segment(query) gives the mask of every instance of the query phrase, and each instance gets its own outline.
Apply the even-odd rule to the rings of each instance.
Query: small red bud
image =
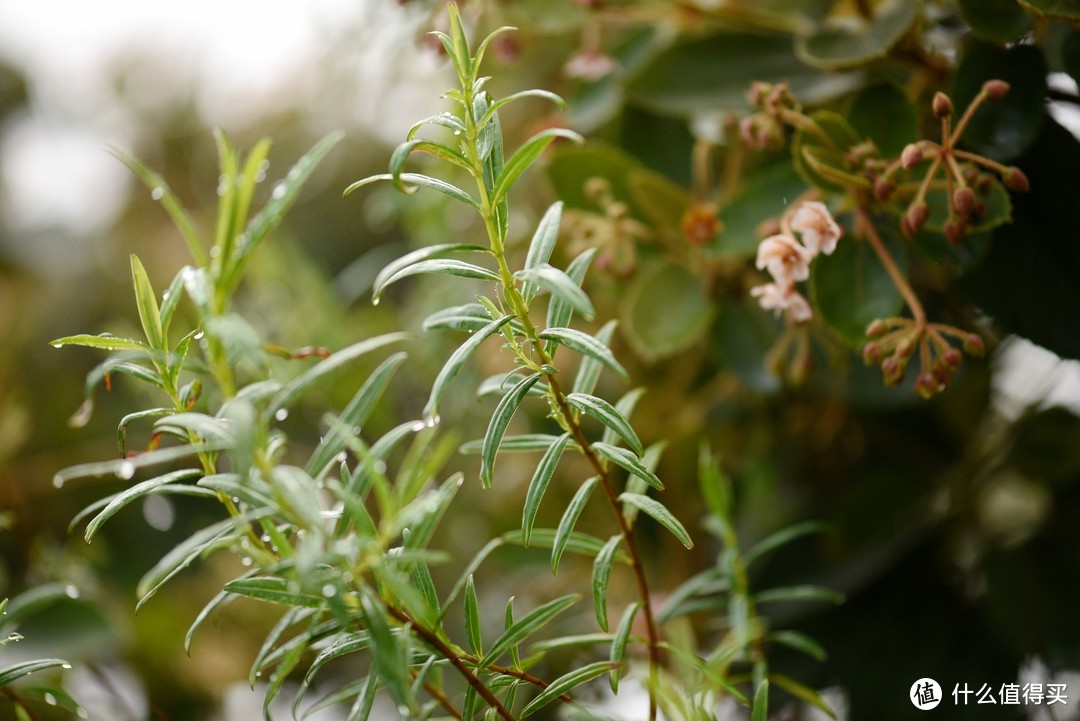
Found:
[[[987,99],[991,102],[998,102],[1009,92],[1010,86],[1008,82],[998,79],[993,79],[985,82],[982,89],[987,94]]]
[[[885,334],[888,329],[888,326],[883,319],[874,319],[866,328],[865,335],[870,338],[877,338]]]
[[[904,169],[909,169],[920,163],[924,158],[923,152],[919,145],[911,143],[904,148],[901,154],[901,164]]]
[[[918,377],[915,383],[915,390],[924,400],[928,400],[941,390],[941,386],[936,378],[929,372],[923,372]]]
[[[961,243],[966,232],[966,221],[962,218],[954,218],[948,220],[944,226],[944,233],[949,242],[955,245]]]
[[[945,94],[939,91],[934,96],[932,102],[932,110],[935,116],[939,118],[944,118],[952,114],[953,108],[953,104],[950,98]]]
[[[756,106],[760,106],[764,100],[772,90],[772,86],[767,83],[757,81],[752,83],[747,96],[751,105]]]
[[[895,351],[896,356],[905,360],[913,355],[916,345],[912,338],[908,337],[901,339],[897,344]]]
[[[1004,176],[1003,181],[1007,188],[1014,191],[1025,192],[1029,191],[1029,182],[1027,177],[1018,167],[1010,167]]]
[[[883,377],[883,381],[887,387],[895,387],[902,383],[905,372],[905,362],[893,356],[889,356],[882,361],[881,366]]]
[[[874,182],[874,194],[877,200],[884,201],[888,199],[896,189],[896,184],[892,181],[884,177],[877,177]]]
[[[913,235],[919,231],[925,224],[929,216],[929,206],[924,202],[913,204],[908,208],[904,218],[907,222],[908,230],[908,235]]]
[[[958,214],[965,216],[970,215],[975,206],[976,200],[975,192],[969,187],[963,187],[956,190],[953,196],[953,204]]]
[[[943,360],[951,369],[956,370],[960,365],[962,358],[962,354],[954,348],[949,348],[942,356]]]
[[[971,333],[966,336],[963,343],[964,352],[971,356],[979,358],[985,356],[985,346],[981,337],[977,334]]]
[[[883,351],[879,343],[874,342],[870,342],[865,345],[864,346],[862,351],[863,359],[866,365],[876,365],[882,362]]]
[[[681,228],[684,239],[690,244],[700,246],[712,241],[720,229],[720,222],[717,216],[717,207],[711,203],[698,203],[691,206],[683,215]]]

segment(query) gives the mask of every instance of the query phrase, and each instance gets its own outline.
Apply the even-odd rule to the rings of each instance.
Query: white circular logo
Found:
[[[921,710],[929,710],[938,706],[942,699],[942,690],[940,685],[934,680],[930,678],[921,678],[912,685],[909,692],[909,698],[915,707]]]

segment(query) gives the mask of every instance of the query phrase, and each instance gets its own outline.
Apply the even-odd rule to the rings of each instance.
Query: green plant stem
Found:
[[[873,224],[866,210],[860,205],[855,205],[855,210],[858,221],[872,247],[911,311],[916,325],[920,327],[926,327],[927,320],[924,308],[905,277],[900,271]]]
[[[486,703],[505,721],[516,721],[515,717],[502,704],[453,649],[435,633],[418,623],[407,614],[399,609],[387,604],[386,608],[391,615],[403,623],[410,624],[414,633],[446,659]]]

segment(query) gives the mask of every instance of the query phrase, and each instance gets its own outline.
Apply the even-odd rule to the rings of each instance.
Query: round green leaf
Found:
[[[963,108],[980,92],[984,82],[991,79],[1003,79],[1011,85],[1010,91],[1000,102],[984,104],[975,114],[961,140],[962,144],[995,160],[1008,161],[1019,155],[1037,138],[1045,118],[1046,62],[1039,48],[1029,45],[1017,45],[1007,50],[986,42],[975,42],[969,48],[956,73],[953,99],[958,110]]]
[[[1016,0],[959,0],[960,11],[965,21],[979,34],[989,39],[1003,43],[1011,42],[1034,29],[1031,17],[1022,9]]]
[[[884,156],[898,156],[905,146],[917,139],[918,123],[916,109],[902,90],[892,83],[882,83],[863,90],[855,98],[847,118],[851,125],[861,136],[871,138]]]
[[[855,67],[885,56],[912,26],[918,15],[920,4],[917,0],[884,0],[875,10],[870,19],[854,19],[847,16],[843,25],[826,25],[813,34],[800,37],[796,43],[796,52],[801,60],[811,66],[832,70]]]
[[[867,326],[873,319],[895,316],[900,310],[902,297],[869,243],[847,236],[841,240],[832,256],[818,258],[811,266],[811,296],[818,315],[840,338],[855,348],[861,348],[866,340],[864,333]],[[903,249],[891,230],[893,223],[879,223],[877,227],[890,251],[904,272]]]
[[[781,162],[767,167],[744,180],[738,192],[725,202],[719,213],[722,228],[709,250],[718,256],[743,258],[755,256],[760,239],[756,229],[766,220],[775,216],[789,202],[806,191],[806,183],[789,162]]]
[[[706,295],[703,283],[682,267],[674,264],[658,264],[642,269],[628,289],[621,305],[621,330],[639,356],[650,362],[672,355],[696,343],[708,329],[713,317],[713,307]]]

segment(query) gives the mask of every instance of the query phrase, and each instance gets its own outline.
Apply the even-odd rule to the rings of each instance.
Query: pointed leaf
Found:
[[[573,314],[573,308],[557,296],[553,296],[548,307],[546,322],[547,328],[559,328],[568,326]],[[577,256],[566,269],[566,274],[576,285],[581,286],[585,275],[592,260],[598,251],[596,248],[589,248]],[[558,344],[554,341],[549,341],[546,346],[547,353],[551,355]]]
[[[214,611],[232,602],[236,597],[236,595],[222,589],[202,609],[189,627],[184,639],[184,651],[189,655],[194,636],[203,623],[207,620]],[[255,573],[254,569],[244,576],[249,577]]]
[[[833,719],[838,719],[837,714],[818,692],[782,674],[774,673],[769,675],[769,681],[775,684],[797,698],[816,707]]]
[[[390,162],[390,169],[393,180],[394,187],[404,193],[409,193],[401,181],[401,174],[410,155],[416,151],[428,152],[435,156],[448,161],[467,171],[472,168],[469,161],[458,151],[439,143],[423,139],[410,139],[398,146],[392,154]]]
[[[513,645],[518,645],[545,625],[557,615],[568,608],[580,599],[579,594],[569,594],[545,603],[517,621],[498,638],[477,665],[481,667],[486,667],[495,661]]]
[[[417,263],[434,257],[448,254],[472,252],[491,252],[486,248],[475,244],[447,243],[423,247],[407,254],[393,261],[380,270],[373,283],[373,295],[377,298],[388,283],[390,279],[405,269]]]
[[[629,375],[623,366],[617,361],[609,348],[591,335],[575,329],[554,327],[545,329],[539,333],[539,337],[568,347],[582,354],[593,358],[613,370],[624,381],[629,381]]]
[[[431,314],[422,323],[422,328],[426,331],[437,329],[463,330],[473,332],[483,329],[492,320],[485,307],[477,303],[471,303],[459,306],[449,307]]]
[[[620,534],[611,537],[600,551],[594,562],[592,580],[592,593],[595,612],[598,624],[603,631],[608,631],[607,607],[607,591],[615,553],[624,538]]]
[[[762,591],[754,595],[755,603],[784,602],[790,603],[805,602],[819,602],[839,604],[843,602],[844,598],[842,594],[827,588],[811,585],[799,585],[787,587],[775,588]]]
[[[592,663],[563,675],[554,681],[523,708],[520,714],[521,718],[528,716],[572,689],[611,670],[611,663],[606,660]]]
[[[117,337],[110,334],[106,333],[97,335],[82,334],[60,338],[49,342],[55,348],[60,348],[68,345],[72,345],[112,351],[136,350],[149,352],[150,348],[144,343],[131,339]]]
[[[753,700],[751,716],[751,721],[767,721],[768,715],[768,700],[769,680],[762,680],[756,689]]]
[[[570,439],[570,434],[566,433],[550,444],[538,465],[529,486],[523,511],[522,526],[522,538],[525,546],[528,546],[535,517],[544,494],[554,472]]]
[[[818,521],[807,521],[805,522],[797,523],[782,529],[761,540],[744,554],[744,563],[749,566],[756,559],[790,542],[806,535],[825,532],[829,525]]]
[[[631,493],[624,493],[619,496],[618,500],[623,503],[627,503],[635,506],[658,522],[671,532],[686,548],[691,549],[695,546],[685,528],[664,505],[653,499],[643,495]]]
[[[598,442],[592,444],[593,449],[602,457],[641,479],[656,489],[663,491],[665,487],[655,474],[651,472],[635,454],[625,449]]]
[[[605,400],[598,397],[582,393],[571,393],[566,398],[567,402],[597,419],[624,439],[634,453],[640,456],[644,453],[644,448],[639,438],[625,417],[613,406]]]
[[[461,261],[450,259],[431,259],[417,262],[402,269],[386,280],[384,284],[375,288],[373,299],[377,302],[382,291],[385,287],[406,277],[421,274],[439,274],[467,278],[499,282],[500,278],[498,274],[483,267]]]
[[[424,411],[425,418],[430,419],[436,418],[438,414],[438,406],[449,385],[456,377],[466,361],[485,339],[497,332],[503,325],[511,320],[512,315],[507,315],[493,321],[483,329],[475,333],[453,352],[437,376]]]
[[[558,299],[580,314],[588,321],[595,316],[595,309],[585,292],[564,272],[546,263],[545,263],[536,267],[518,271],[513,275],[516,279],[524,281],[528,284],[538,285],[550,291],[553,297]]]
[[[485,435],[481,457],[480,479],[484,488],[491,488],[493,481],[493,472],[496,456],[506,429],[512,417],[530,389],[541,378],[539,373],[524,378],[501,399],[493,414]]]
[[[538,268],[547,265],[557,239],[562,217],[563,203],[559,201],[552,204],[546,212],[539,223],[530,243],[524,267],[526,270]],[[528,282],[523,285],[522,294],[526,302],[530,302],[537,289],[535,284]]]
[[[365,589],[360,596],[361,607],[371,640],[373,663],[376,670],[397,705],[409,706],[407,667],[399,662],[400,654],[399,644],[386,621],[386,609],[380,601],[373,597],[372,593]]]
[[[325,604],[326,599],[318,595],[290,589],[290,583],[283,578],[277,577],[254,577],[227,582],[224,586],[224,590],[229,593],[277,604],[294,607],[319,608]]]
[[[130,503],[151,493],[156,489],[161,486],[201,476],[200,470],[188,469],[166,474],[140,483],[116,495],[108,504],[87,526],[84,537],[88,544],[97,530],[114,514]]]
[[[615,407],[625,418],[629,418],[632,414],[637,404],[641,397],[645,392],[645,388],[636,388],[629,391],[625,394],[616,402]],[[603,442],[610,445],[615,445],[618,441],[618,437],[614,430],[610,428],[605,428],[601,440]],[[643,459],[643,463],[652,470],[648,462]]]
[[[482,208],[478,202],[465,191],[451,184],[426,175],[411,173],[401,173],[400,179],[403,183],[435,190],[482,213]],[[368,177],[355,182],[346,188],[344,195],[348,195],[357,189],[373,182],[387,180],[394,181],[394,176],[388,173]],[[415,187],[404,186],[409,194],[415,191]]]
[[[630,604],[624,612],[611,644],[610,660],[612,665],[609,680],[613,693],[618,693],[618,685],[621,673],[621,667],[635,616],[641,606],[640,602],[635,601]]]
[[[504,197],[517,179],[543,152],[553,141],[559,138],[566,139],[579,144],[584,143],[584,139],[577,133],[568,129],[560,128],[550,128],[534,135],[517,149],[511,157],[506,161],[505,166],[496,181],[493,198],[498,199]]]
[[[466,630],[471,652],[477,656],[483,656],[483,650],[478,601],[472,573],[467,578],[465,589],[465,597],[464,601]]]
[[[0,670],[0,689],[23,677],[34,673],[53,668],[62,668],[67,669],[71,668],[71,664],[63,660],[54,658],[46,658],[18,663]]]
[[[579,364],[572,391],[576,393],[592,394],[594,390],[602,370],[602,365],[599,360],[591,356],[584,356]],[[617,320],[611,320],[599,329],[593,337],[605,346],[610,346],[610,341],[618,322]]]
[[[771,633],[768,637],[770,641],[781,644],[800,651],[805,654],[818,661],[823,661],[827,659],[827,654],[824,648],[814,639],[800,632],[792,631],[776,631]]]
[[[477,122],[478,127],[482,127],[488,123],[494,115],[497,112],[503,107],[513,102],[526,97],[535,97],[545,99],[555,104],[559,109],[566,109],[566,102],[562,97],[556,94],[545,90],[535,89],[531,89],[518,92],[500,99],[490,105],[484,115],[479,118]]]
[[[546,451],[558,440],[558,436],[547,434],[524,434],[515,436],[504,436],[500,449],[501,453],[516,452],[527,452]],[[483,446],[483,438],[463,443],[459,450],[462,454],[467,454],[481,453]]]
[[[557,575],[559,562],[575,525],[593,490],[599,482],[599,478],[594,476],[590,478],[581,485],[567,506],[557,529],[552,549],[551,564],[553,575]]]

